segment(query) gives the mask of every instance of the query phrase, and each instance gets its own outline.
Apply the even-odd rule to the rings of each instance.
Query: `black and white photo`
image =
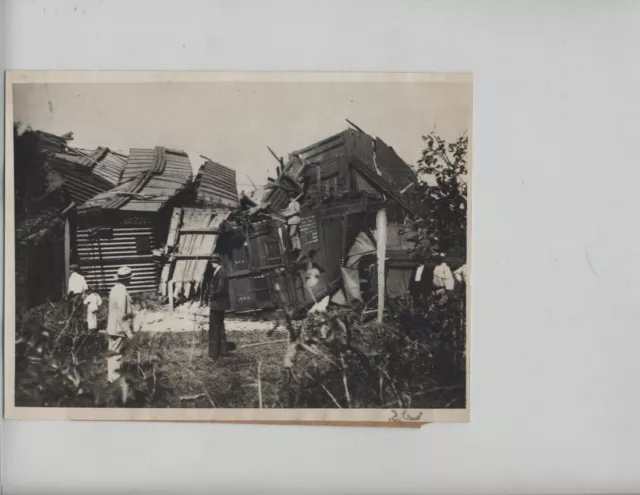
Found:
[[[468,420],[470,248],[473,81],[465,74],[147,73],[13,72],[7,75],[5,317],[6,404],[8,417],[27,418],[404,423]]]

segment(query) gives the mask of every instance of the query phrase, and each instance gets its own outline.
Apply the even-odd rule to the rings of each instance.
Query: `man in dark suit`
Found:
[[[210,295],[209,347],[209,357],[216,359],[225,353],[227,347],[224,323],[225,310],[229,309],[228,282],[227,274],[221,264],[221,258],[219,254],[214,253],[211,259],[213,270]]]
[[[414,300],[414,303],[420,305],[425,304],[433,289],[433,275],[432,277],[433,266],[429,265],[425,265],[426,259],[422,256],[418,256],[416,260],[418,264],[416,268],[414,268],[411,274],[411,278],[409,284],[409,291]]]

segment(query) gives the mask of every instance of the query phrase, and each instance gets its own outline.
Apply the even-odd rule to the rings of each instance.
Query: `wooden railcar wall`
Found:
[[[275,226],[266,223],[261,225],[247,236],[245,232],[237,231],[234,235],[233,247],[225,253],[226,268],[229,275],[230,306],[232,311],[247,311],[259,309],[272,309],[280,307],[284,304],[294,304],[299,301],[304,301],[304,294],[302,288],[302,282],[298,274],[283,270],[287,266],[286,255]]]

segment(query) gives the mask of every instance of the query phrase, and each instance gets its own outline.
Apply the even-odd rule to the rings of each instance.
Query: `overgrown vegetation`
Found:
[[[117,390],[107,385],[106,376],[107,336],[94,330],[88,330],[84,324],[83,307],[78,305],[70,315],[66,302],[49,303],[30,310],[18,323],[16,339],[16,405],[70,407],[115,407],[120,405]],[[133,407],[141,407],[155,404],[167,390],[164,386],[166,375],[163,365],[164,334],[139,334],[128,343],[124,351],[124,362],[122,371],[130,384],[131,401],[127,405]],[[103,329],[106,322],[106,304],[99,310],[99,320]]]
[[[303,324],[301,353],[287,380],[280,402],[282,407],[399,408],[460,408],[465,406],[465,368],[464,293],[456,292],[445,300],[429,299],[430,311],[415,307],[408,299],[397,299],[391,302],[388,318],[381,324],[353,309],[340,309],[308,318]],[[329,328],[329,338],[322,338]]]

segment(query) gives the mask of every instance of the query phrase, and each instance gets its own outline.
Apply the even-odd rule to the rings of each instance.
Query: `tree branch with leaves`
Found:
[[[467,212],[468,168],[467,164],[468,148],[468,138],[465,134],[450,144],[433,132],[423,137],[425,147],[415,169],[418,181],[413,193],[414,199],[417,203],[420,214],[409,221],[410,239],[415,245],[413,254],[418,258],[431,259],[435,253],[444,252],[450,256],[466,258]]]

